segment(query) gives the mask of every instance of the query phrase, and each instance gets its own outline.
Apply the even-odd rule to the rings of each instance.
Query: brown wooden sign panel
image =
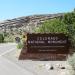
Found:
[[[27,52],[30,53],[45,53],[58,54],[68,54],[69,52],[69,46],[70,44],[68,38],[65,34],[59,33],[44,33],[40,34],[42,33],[36,33],[38,34],[32,33],[33,34],[28,33],[27,36]]]

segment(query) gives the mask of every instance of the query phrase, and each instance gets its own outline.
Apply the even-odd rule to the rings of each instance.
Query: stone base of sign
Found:
[[[48,60],[59,61],[63,61],[67,59],[67,54],[56,54],[44,53],[28,53],[24,50],[22,50],[20,56],[19,55],[19,60],[31,59],[32,60]]]

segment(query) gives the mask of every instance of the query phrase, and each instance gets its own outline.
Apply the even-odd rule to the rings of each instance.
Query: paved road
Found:
[[[16,44],[14,43],[8,43],[6,44],[0,44],[0,74],[3,75],[34,75],[32,73],[20,67],[16,64],[10,61],[3,57],[1,56],[11,51],[16,49]]]
[[[0,56],[2,56],[2,55],[7,53],[8,52],[16,49],[16,43],[6,43],[4,44],[0,44]]]

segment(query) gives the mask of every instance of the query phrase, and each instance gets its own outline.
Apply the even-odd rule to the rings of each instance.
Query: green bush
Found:
[[[70,73],[70,75],[75,75],[75,53],[71,56],[69,56],[67,62],[69,63],[70,69],[68,70]]]
[[[69,37],[71,40],[72,48],[74,48],[75,50],[75,11],[72,12],[64,14],[63,21],[66,25],[67,23],[67,28],[69,33]]]
[[[4,42],[4,38],[3,34],[0,34],[0,43],[3,43]]]
[[[60,19],[51,19],[53,20],[48,20],[43,23],[42,24],[40,27],[35,30],[36,32],[41,33],[61,33],[68,34],[67,26],[64,22],[59,20]]]
[[[68,24],[73,24],[74,21],[75,23],[75,11],[72,12],[71,12],[64,14],[64,15],[63,19],[64,23],[70,25]]]
[[[7,42],[15,42],[15,38],[14,35],[9,35],[5,36],[5,37],[4,41]]]
[[[70,66],[71,66],[74,71],[75,71],[75,54],[74,54],[68,58],[68,62]]]
[[[17,44],[17,48],[19,49],[23,48],[23,42],[22,44],[21,42]]]

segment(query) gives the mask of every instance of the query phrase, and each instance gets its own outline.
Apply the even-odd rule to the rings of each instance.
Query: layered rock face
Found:
[[[33,32],[33,30],[35,27],[39,27],[41,24],[42,23],[46,20],[52,19],[60,17],[61,17],[64,15],[61,13],[57,14],[49,14],[39,15],[35,15],[23,17],[16,18],[8,20],[6,20],[2,22],[0,22],[0,32],[5,32],[14,31],[12,32],[19,30],[20,31]]]

